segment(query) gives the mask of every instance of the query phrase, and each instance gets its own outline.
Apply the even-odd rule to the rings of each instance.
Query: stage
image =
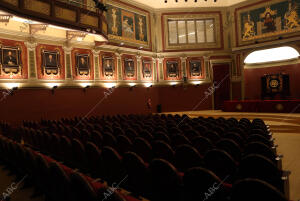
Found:
[[[300,100],[247,100],[241,101],[236,100],[232,101],[225,101],[223,111],[228,112],[256,112],[275,113],[300,113]]]

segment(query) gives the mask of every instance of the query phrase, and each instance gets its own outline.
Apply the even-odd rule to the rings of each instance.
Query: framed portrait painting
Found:
[[[178,61],[167,61],[166,63],[167,77],[172,78],[178,77],[179,74],[178,69]]]
[[[43,74],[52,75],[58,75],[60,72],[60,55],[58,51],[50,51],[42,50],[42,57],[43,61],[42,64]]]
[[[1,48],[1,61],[2,71],[7,74],[20,74],[22,69],[20,57],[21,52],[19,47],[5,47],[5,46]]]
[[[104,76],[110,78],[114,76],[115,69],[115,65],[114,58],[109,56],[103,56],[102,61],[102,68],[103,66],[102,71]]]
[[[89,75],[90,69],[90,61],[89,54],[77,54],[75,55],[76,59],[76,69],[77,75],[85,75],[85,76]]]
[[[135,66],[134,59],[129,58],[125,58],[124,61],[124,68],[126,77],[132,78],[135,77]]]
[[[142,68],[143,78],[151,78],[152,76],[152,62],[148,60],[143,60],[142,64]]]
[[[202,61],[200,60],[190,60],[189,63],[190,77],[197,77],[202,76],[202,65],[201,67]]]

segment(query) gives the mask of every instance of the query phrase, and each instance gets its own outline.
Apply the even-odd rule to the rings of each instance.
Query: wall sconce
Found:
[[[52,94],[53,95],[54,95],[55,89],[59,88],[58,87],[56,84],[55,86],[53,86],[51,90]]]
[[[86,93],[86,91],[89,87],[90,89],[90,85],[87,85],[87,86],[83,88],[84,93]]]
[[[80,83],[79,85],[82,87],[84,92],[86,92],[86,88],[87,89],[91,87],[90,83]]]
[[[170,84],[174,89],[176,87],[177,83],[178,82],[170,82]]]

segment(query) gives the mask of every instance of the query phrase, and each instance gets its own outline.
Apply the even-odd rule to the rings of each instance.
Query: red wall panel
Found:
[[[162,106],[162,112],[185,111],[203,110],[212,109],[211,104],[212,100],[211,97],[205,97],[205,93],[210,85],[206,84],[205,85],[195,86],[190,86],[186,88],[181,87],[183,86],[169,87],[161,87],[159,90],[159,102]]]
[[[290,65],[281,66],[273,67],[262,68],[250,69],[245,69],[244,73],[245,83],[245,99],[261,99],[261,77],[265,74],[269,74],[284,73],[289,75],[290,81],[290,91],[291,95],[290,98],[296,99],[300,99],[300,86],[298,80],[299,82],[300,72],[300,64],[294,64]]]
[[[241,91],[242,85],[241,87],[241,82],[232,82],[232,100],[241,100],[242,96],[241,95]]]
[[[136,87],[131,90],[127,87],[117,88],[110,92],[107,88],[88,88],[85,93],[82,88],[68,88],[56,89],[53,95],[51,89],[20,89],[14,92],[13,95],[8,95],[3,98],[3,92],[9,91],[0,91],[0,120],[3,120],[14,123],[18,123],[25,119],[28,120],[38,120],[42,118],[47,119],[57,119],[63,117],[88,116],[106,114],[117,114],[146,113],[150,112],[147,108],[147,99],[151,97],[152,103],[152,112],[156,112],[156,105],[161,104],[164,112],[207,109],[211,109],[211,96],[204,100],[197,108],[193,108],[205,97],[204,93],[207,89],[209,85],[202,85],[198,87],[192,86],[185,88],[179,86],[175,88],[170,86],[166,87],[154,87],[150,88],[140,87]]]

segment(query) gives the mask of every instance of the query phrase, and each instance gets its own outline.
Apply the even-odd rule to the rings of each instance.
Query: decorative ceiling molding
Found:
[[[8,24],[10,20],[13,16],[11,15],[0,14],[0,23],[5,23],[5,26],[7,26],[7,24]]]
[[[33,35],[39,31],[43,31],[45,32],[47,27],[49,26],[46,24],[29,24],[29,33]]]
[[[66,37],[68,40],[77,39],[81,39],[81,41],[84,39],[87,34],[83,32],[77,31],[66,31]]]

